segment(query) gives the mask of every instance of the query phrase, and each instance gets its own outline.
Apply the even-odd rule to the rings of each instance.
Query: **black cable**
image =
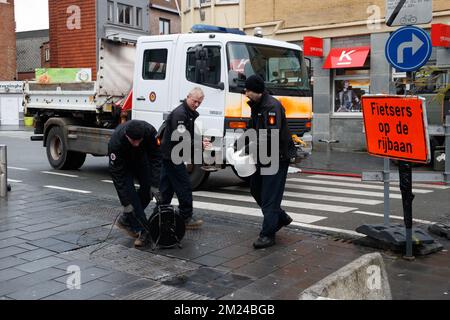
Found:
[[[105,245],[101,246],[98,248],[89,253],[89,257],[90,256],[94,253],[102,249],[108,245],[106,242],[111,234],[113,229],[116,224],[119,217],[122,213],[119,213],[114,220],[113,224],[112,224],[110,229],[105,239],[100,242],[99,244],[103,244]]]

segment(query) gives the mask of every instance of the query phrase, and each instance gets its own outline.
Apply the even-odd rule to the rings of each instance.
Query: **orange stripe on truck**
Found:
[[[312,110],[312,97],[276,97],[281,103],[285,109],[287,119],[288,118],[312,118],[313,113]],[[246,98],[241,100],[242,102],[238,104],[229,105],[225,107],[225,118],[244,118],[250,116],[250,108],[247,103],[248,99]]]

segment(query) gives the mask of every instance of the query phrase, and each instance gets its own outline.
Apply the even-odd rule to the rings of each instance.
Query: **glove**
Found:
[[[134,206],[133,208],[132,204],[130,204],[128,205],[123,207],[123,213],[128,214],[132,213],[134,210]]]
[[[155,200],[155,201],[159,202],[160,197],[160,193],[159,188],[152,186],[151,185],[150,191],[152,199],[154,196]]]

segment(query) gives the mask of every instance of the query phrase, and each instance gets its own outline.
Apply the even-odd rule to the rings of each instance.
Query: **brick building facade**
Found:
[[[94,80],[95,78],[97,67],[96,20],[96,0],[48,0],[49,8],[50,46],[51,50],[50,66],[54,68],[91,68]]]
[[[14,0],[2,0],[0,3],[0,69],[0,81],[7,81],[16,80],[16,47],[15,28],[14,5]]]
[[[173,34],[181,32],[181,19],[179,13],[179,3],[177,4],[176,0],[150,0],[150,31],[151,35],[168,34]]]

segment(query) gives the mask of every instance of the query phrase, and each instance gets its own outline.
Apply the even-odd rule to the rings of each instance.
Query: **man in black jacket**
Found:
[[[277,163],[279,160],[278,170],[274,173],[266,171],[268,165],[261,162],[258,156],[253,157],[257,160],[257,170],[251,177],[250,185],[252,195],[262,210],[264,217],[262,228],[259,237],[253,244],[255,249],[263,248],[271,246],[275,244],[275,235],[282,227],[290,224],[292,219],[281,207],[290,159],[288,151],[292,146],[293,143],[286,119],[284,108],[278,100],[265,92],[265,84],[263,79],[258,75],[252,75],[246,80],[245,87],[245,94],[249,99],[248,103],[251,108],[251,120],[248,128],[256,130],[258,141],[258,149],[263,141],[268,143],[267,151],[271,149],[270,144],[279,145],[279,154],[271,154],[272,162]],[[279,136],[279,141],[271,141],[271,130],[278,130]],[[267,139],[261,133],[261,129],[267,129]]]
[[[204,98],[204,92],[199,88],[192,89],[183,103],[171,112],[166,121],[166,127],[161,141],[162,161],[160,186],[161,198],[162,204],[170,204],[175,192],[179,203],[179,211],[185,220],[187,229],[198,229],[204,222],[193,217],[193,207],[192,188],[189,175],[185,164],[174,160],[172,156],[172,151],[179,141],[172,141],[172,133],[182,134],[186,133],[188,139],[190,139],[191,155],[194,151],[194,124],[199,115],[196,110],[200,105]],[[203,147],[211,146],[209,142],[203,142]],[[185,159],[189,162],[193,159]]]
[[[161,153],[157,141],[157,131],[153,126],[144,121],[136,120],[131,120],[117,127],[110,139],[108,147],[109,159],[109,169],[120,201],[124,209],[123,213],[118,220],[117,225],[131,236],[137,238],[133,244],[137,247],[142,247],[148,242],[149,236],[141,223],[146,223],[147,219],[144,211],[152,199],[152,193],[157,191],[159,183],[161,160]],[[139,191],[135,187],[135,177],[139,184]]]

